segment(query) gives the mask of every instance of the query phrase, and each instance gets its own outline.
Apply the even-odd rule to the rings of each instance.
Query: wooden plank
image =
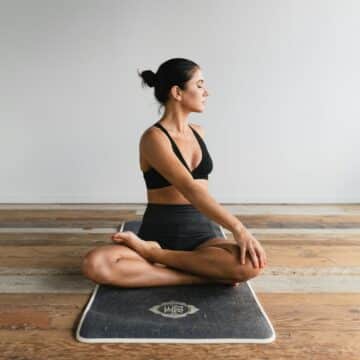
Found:
[[[244,214],[270,214],[275,215],[286,214],[321,215],[321,214],[328,215],[332,214],[335,215],[348,214],[350,213],[360,215],[360,204],[312,204],[306,203],[308,204],[224,204],[224,207],[228,210],[233,213]]]
[[[303,293],[342,293],[346,292],[353,293],[360,293],[360,275],[318,275],[314,276],[308,275],[281,275],[275,276],[262,274],[257,277],[249,280],[255,292],[282,293],[286,292]],[[94,288],[95,283],[81,275],[67,274],[69,275],[0,275],[0,293],[87,293]]]
[[[287,246],[300,245],[323,245],[332,246],[336,245],[349,246],[360,245],[360,228],[334,229],[320,229],[316,228],[310,229],[295,228],[291,229],[281,229],[273,228],[267,229],[249,228],[249,231],[262,243],[269,245],[283,245]],[[225,232],[227,237],[231,237],[233,233]]]
[[[235,213],[252,214],[282,214],[286,213],[305,214],[346,214],[351,213],[356,214],[360,214],[360,204],[355,203],[351,204],[348,203],[344,204],[339,203],[331,204],[312,204],[308,203],[304,204],[238,204],[221,202],[221,205],[230,211]],[[86,204],[68,204],[64,203],[58,204],[27,204],[0,203],[0,210],[86,210],[128,210],[143,211],[146,207],[146,203],[110,203],[103,204],[99,203],[95,204],[90,203]]]
[[[94,227],[101,228],[115,227],[124,220],[140,219],[143,217],[136,215],[134,210],[115,210],[108,211],[94,210],[90,211],[78,210],[40,210],[32,209],[30,210],[0,210],[0,227],[55,227],[80,227],[90,229]]]
[[[78,293],[90,293],[96,284],[92,281],[81,275],[31,275],[27,276],[7,275],[2,275],[0,278],[0,293]]]
[[[77,233],[63,232],[59,233],[43,232],[23,232],[19,231],[18,233],[0,233],[0,246],[30,246],[28,245],[37,246],[72,245],[72,246],[87,245],[97,246],[109,244],[112,234],[117,233],[115,228],[110,231],[100,233]],[[345,243],[355,243],[351,240]]]
[[[116,227],[121,221],[128,220],[141,220],[143,216],[134,210],[112,210],[108,211],[102,210],[33,210],[10,210],[0,210],[0,227],[30,227],[34,226],[39,227],[74,227],[76,226],[85,228],[102,227]],[[360,227],[360,214],[349,212],[351,213],[333,214],[289,214],[285,213],[281,214],[243,214],[239,213],[233,214],[247,227],[270,228],[335,228]]]
[[[40,228],[36,227],[32,228],[16,228],[0,228],[0,246],[17,245],[17,246],[30,245],[104,245],[108,243],[111,235],[117,231],[117,227],[111,228],[95,228],[91,229],[73,228]],[[320,245],[324,244],[328,245],[338,245],[347,246],[360,245],[360,228],[338,229],[279,229],[273,228],[269,229],[247,228],[260,241],[270,245]],[[224,228],[226,236],[231,237],[231,232]]]
[[[277,276],[281,275],[286,276],[310,276],[343,275],[349,275],[356,276],[360,275],[360,266],[348,267],[297,267],[269,266],[261,270],[261,275]],[[23,267],[0,267],[0,275],[82,275],[80,268],[80,266],[75,265],[73,266],[67,266],[54,268],[41,267],[37,268],[33,267],[29,268]]]
[[[297,215],[299,214],[291,215],[286,214],[280,215],[242,215],[234,214],[246,227],[269,228],[335,228],[341,228],[360,227],[360,215],[347,214],[337,215]]]
[[[320,268],[316,267],[292,267],[292,268],[281,266],[269,266],[261,270],[261,275],[276,276],[315,276],[338,275],[349,275],[356,276],[360,275],[360,266],[350,267],[324,267]],[[82,275],[80,268],[81,267],[76,265],[72,267],[68,266],[64,267],[50,268],[43,267],[41,268],[11,267],[0,267],[0,275],[76,275]]]
[[[42,228],[35,227],[31,228],[0,228],[0,246],[14,245],[18,246],[27,245],[72,245],[103,244],[108,243],[111,238],[111,235],[117,231],[117,227],[85,229],[69,227],[71,228],[65,228],[61,227],[51,228],[46,227]]]
[[[68,210],[58,209],[54,210],[48,209],[38,209],[18,210],[10,209],[8,210],[0,210],[0,215],[1,223],[5,223],[8,221],[17,221],[20,223],[24,221],[34,221],[34,222],[47,220],[62,221],[77,219],[76,220],[90,221],[92,220],[96,221],[109,220],[118,221],[119,218],[135,215],[135,210],[122,209],[120,210],[100,210],[96,209],[92,210]]]
[[[39,210],[137,210],[140,208],[146,207],[144,203],[140,204],[128,203],[78,203],[58,203],[60,204],[52,203],[43,203],[39,204],[33,203],[0,203],[0,210],[33,210],[31,209]],[[329,208],[332,208],[331,204]],[[334,207],[337,208],[337,206]]]
[[[278,276],[265,275],[261,275],[250,280],[254,290],[257,292],[265,292],[280,293],[284,292],[303,293],[330,293],[343,292],[360,293],[360,276],[348,275],[328,275],[306,276],[299,276],[295,275],[291,276],[282,275]]]
[[[257,293],[258,298],[276,329],[289,330],[301,329],[303,331],[319,331],[329,329],[340,332],[360,330],[360,294],[303,294],[281,293],[277,294],[267,293]],[[0,294],[0,329],[33,329],[70,329],[74,327],[90,298],[90,294],[52,294],[46,293],[38,294]]]
[[[360,265],[360,246],[332,246],[322,245],[318,246],[304,245],[291,246],[287,247],[282,245],[268,245],[264,243],[263,246],[266,252],[268,260],[268,268],[273,266],[293,268],[302,267],[356,267]],[[28,267],[41,268],[46,267],[50,268],[69,267],[74,267],[79,266],[86,253],[92,249],[99,247],[97,246],[80,246],[76,245],[50,246],[35,245],[29,246],[3,246],[0,255],[0,261],[1,267]],[[109,241],[107,245],[116,247],[120,246]]]
[[[317,331],[296,329],[292,330],[278,328],[277,333],[277,338],[273,343],[267,344],[165,344],[137,343],[125,344],[120,343],[96,344],[87,344],[76,341],[74,332],[66,330],[0,330],[1,341],[0,346],[1,359],[57,359],[61,360],[74,359],[92,359],[96,358],[107,359],[113,359],[119,357],[123,360],[149,359],[168,360],[171,353],[171,359],[178,360],[189,358],[194,360],[215,359],[241,360],[246,359],[293,359],[340,360],[338,359],[358,360],[360,349],[360,331],[351,331],[341,332],[328,329]]]

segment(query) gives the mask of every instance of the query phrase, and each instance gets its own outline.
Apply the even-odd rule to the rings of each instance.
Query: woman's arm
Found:
[[[245,264],[246,253],[249,252],[250,258],[254,267],[264,267],[267,263],[267,257],[263,248],[256,238],[254,237],[236,217],[229,212],[212,197],[207,190],[194,181],[189,187],[183,190],[183,194],[196,208],[207,216],[223,226],[232,232],[235,240],[239,245],[240,249],[240,263]]]
[[[260,244],[235,216],[233,215],[222,206],[209,194],[208,190],[204,188],[194,180],[192,176],[176,156],[171,147],[169,139],[157,128],[153,128],[141,137],[141,145],[149,163],[164,177],[195,207],[209,218],[218,223],[232,232],[241,249],[241,263],[245,264],[246,251],[248,251],[255,266],[257,265],[257,256],[259,256],[261,262],[266,261],[266,255]]]
[[[233,233],[241,234],[244,228],[243,224],[241,223],[239,219],[232,214],[224,207],[215,200],[210,194],[207,189],[202,186],[198,183],[194,181],[189,187],[183,190],[183,194],[186,199],[195,207],[201,212],[214,221],[219,224],[226,228]]]

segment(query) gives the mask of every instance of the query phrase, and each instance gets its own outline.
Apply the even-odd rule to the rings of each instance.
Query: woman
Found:
[[[217,282],[234,285],[258,275],[267,262],[265,252],[260,244],[236,217],[215,201],[208,191],[208,176],[214,166],[204,140],[204,130],[200,125],[187,123],[190,112],[202,112],[209,93],[205,86],[205,82],[200,66],[188,59],[174,58],[163,63],[155,73],[149,70],[138,73],[144,84],[155,88],[155,97],[165,109],[162,117],[142,134],[139,145],[140,165],[147,188],[148,202],[138,234],[129,231],[117,232],[111,238],[116,244],[102,246],[92,250],[85,256],[82,268],[84,275],[98,283],[117,285],[123,287],[144,287]],[[234,239],[223,239],[219,224],[232,232]]]

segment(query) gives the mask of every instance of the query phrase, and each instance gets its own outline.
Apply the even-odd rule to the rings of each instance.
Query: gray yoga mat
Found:
[[[235,287],[220,283],[192,285],[166,286],[138,288],[123,288],[116,286],[97,284],[77,326],[76,337],[78,341],[88,343],[241,343],[269,343],[275,341],[276,335],[272,325],[256,296],[248,280]],[[129,230],[137,233],[142,221],[126,221],[119,226],[118,231],[125,231]],[[224,239],[226,237],[224,231],[220,225]]]

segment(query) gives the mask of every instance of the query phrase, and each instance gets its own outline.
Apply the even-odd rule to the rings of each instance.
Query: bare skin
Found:
[[[158,262],[167,266],[176,268],[182,270],[189,271],[194,274],[220,280],[225,279],[234,283],[246,280],[257,275],[259,270],[253,269],[249,261],[245,266],[238,263],[238,256],[233,254],[231,251],[227,252],[224,248],[208,247],[191,251],[185,251],[162,249],[160,245],[155,241],[145,241],[140,238],[134,233],[130,231],[126,231],[115,234],[112,239],[116,242],[122,244],[136,251],[141,256],[148,261],[152,263]],[[237,245],[229,245],[235,247]]]
[[[192,251],[179,251],[162,249],[157,241],[144,241],[131,231],[125,231],[113,235],[112,239],[117,244],[97,247],[86,254],[82,266],[82,270],[85,276],[98,283],[117,285],[123,287],[144,287],[187,284],[220,283],[236,286],[240,283],[258,275],[261,269],[254,269],[247,255],[245,264],[239,264],[239,247],[235,241],[231,239],[215,238],[209,239]],[[204,80],[200,68],[189,81],[186,89],[182,90],[175,86],[171,87],[169,99],[166,105],[164,114],[159,121],[166,129],[177,145],[188,166],[191,170],[195,169],[201,161],[202,154],[201,149],[188,123],[188,117],[191,112],[203,112],[205,105],[205,99],[209,94],[204,85]],[[147,199],[149,203],[165,204],[191,204],[175,186],[171,185],[163,188],[147,190]],[[150,152],[145,151],[140,141],[140,167],[142,171],[147,171],[151,166],[145,155]],[[157,131],[164,142],[168,141],[159,128],[151,127],[144,132],[144,136],[150,131]],[[208,191],[208,179],[193,179],[199,184]],[[200,125],[192,124],[191,125],[204,139],[204,131]]]
[[[96,283],[103,284],[108,284],[127,288],[163,286],[186,285],[213,283],[222,283],[231,286],[236,286],[240,283],[225,279],[221,280],[197,275],[182,271],[157,263],[152,264],[143,258],[135,251],[123,245],[106,245],[91,250],[85,257],[82,266],[82,271],[85,276]]]
[[[259,274],[251,265],[249,258],[246,265],[238,265],[238,256],[223,248],[210,247],[192,251],[177,251],[162,249],[156,241],[144,241],[130,231],[118,233],[112,238],[117,245],[107,245],[95,248],[86,254],[82,266],[83,275],[100,284],[110,284],[122,287],[144,287],[193,284],[218,283],[226,284],[230,286],[237,286],[240,282],[245,281]],[[156,262],[156,257],[161,257],[160,262]],[[232,271],[236,266],[239,271]]]
[[[188,89],[184,92],[180,91],[174,86],[171,90],[171,95],[165,108],[165,112],[158,122],[165,128],[176,143],[183,157],[191,170],[197,167],[201,160],[201,149],[193,133],[189,126],[188,117],[191,112],[204,112],[206,99],[210,95],[204,84],[204,78],[200,69],[194,73],[194,77],[188,81]],[[147,189],[147,199],[149,203],[168,204],[190,204],[190,202],[172,185],[166,187],[157,189]],[[140,143],[140,168],[144,172],[151,168],[151,164],[146,160],[141,144]],[[204,131],[200,125],[191,123],[191,125],[204,139]],[[207,190],[208,188],[208,179],[193,179]],[[161,132],[161,130],[156,128],[152,130]]]

